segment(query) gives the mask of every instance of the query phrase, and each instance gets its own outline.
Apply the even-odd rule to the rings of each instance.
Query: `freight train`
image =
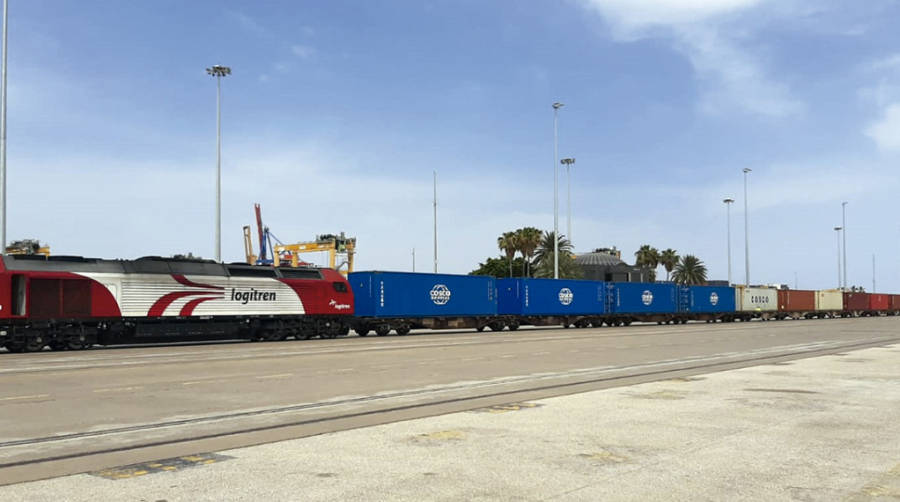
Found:
[[[533,279],[393,272],[355,272],[347,278],[330,269],[257,266],[153,257],[130,260],[108,260],[68,256],[8,255],[0,258],[0,345],[12,352],[34,352],[49,347],[55,350],[75,350],[104,345],[236,339],[268,341],[346,336],[352,328],[358,335],[406,334],[412,329],[472,328],[478,330],[517,330],[521,325],[579,327],[619,326],[639,322],[671,323],[762,320],[900,315],[900,295],[870,294],[835,290],[815,291],[780,290],[771,288],[712,286],[681,286],[668,283],[622,283],[576,280]]]

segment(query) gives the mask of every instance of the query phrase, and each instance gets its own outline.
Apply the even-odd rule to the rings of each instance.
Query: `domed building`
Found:
[[[576,255],[575,261],[584,271],[584,279],[591,280],[617,282],[650,282],[650,268],[629,265],[621,259],[621,252],[614,247],[596,249],[592,252]]]

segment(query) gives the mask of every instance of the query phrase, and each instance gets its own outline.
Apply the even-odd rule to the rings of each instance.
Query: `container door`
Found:
[[[677,303],[678,312],[691,312],[693,305],[691,291],[691,287],[679,287],[678,290],[678,305]]]

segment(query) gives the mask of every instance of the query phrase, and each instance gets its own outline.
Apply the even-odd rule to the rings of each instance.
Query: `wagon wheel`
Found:
[[[476,331],[479,332],[483,332],[486,326],[480,325],[476,327]]]
[[[510,331],[514,331],[518,330],[520,326],[518,323],[514,322],[511,323],[507,325]]]
[[[380,336],[384,336],[388,335],[391,329],[390,325],[386,324],[381,324],[377,326],[376,325],[375,331],[376,335]]]
[[[406,324],[402,324],[396,328],[396,333],[401,336],[406,336],[404,335],[410,334],[409,333],[411,329],[410,325]]]
[[[360,337],[364,337],[368,335],[371,330],[370,326],[364,325],[359,325],[354,328],[355,333]]]
[[[503,322],[501,321],[493,321],[495,322],[491,322],[488,326],[491,330],[496,332],[498,331],[502,331],[505,326]]]

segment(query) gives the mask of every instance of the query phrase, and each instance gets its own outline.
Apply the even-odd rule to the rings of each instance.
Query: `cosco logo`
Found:
[[[711,305],[716,306],[719,300],[717,293],[713,292],[710,295],[710,301]]]
[[[642,300],[643,304],[648,306],[652,304],[653,298],[653,294],[649,290],[645,290],[642,295]]]
[[[751,296],[751,303],[769,303],[771,299],[767,296]]]
[[[451,292],[448,287],[442,284],[437,284],[431,289],[430,293],[430,297],[433,303],[437,305],[443,305],[447,304],[450,300],[451,296]]]
[[[568,288],[563,288],[559,291],[558,296],[559,300],[562,305],[571,305],[574,296],[572,291]]]

